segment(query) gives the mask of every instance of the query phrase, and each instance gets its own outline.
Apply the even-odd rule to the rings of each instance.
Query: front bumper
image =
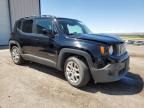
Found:
[[[92,68],[91,71],[92,76],[95,82],[96,83],[111,82],[120,80],[128,71],[129,69],[129,57],[123,61],[118,63],[110,64],[106,65],[105,67],[100,69]]]

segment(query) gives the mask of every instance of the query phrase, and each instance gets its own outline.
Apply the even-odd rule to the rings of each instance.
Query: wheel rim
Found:
[[[13,48],[11,53],[13,61],[16,63],[18,62],[20,57],[19,50],[16,46],[15,48]]]
[[[66,68],[66,74],[68,79],[71,83],[75,83],[79,82],[80,78],[80,70],[78,64],[73,61],[71,61],[67,63]]]

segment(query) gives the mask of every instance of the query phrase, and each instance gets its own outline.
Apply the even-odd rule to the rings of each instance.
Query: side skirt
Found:
[[[29,54],[21,54],[22,58],[26,60],[28,60],[34,62],[39,63],[43,65],[45,65],[51,67],[56,68],[56,63],[54,61],[40,57]]]

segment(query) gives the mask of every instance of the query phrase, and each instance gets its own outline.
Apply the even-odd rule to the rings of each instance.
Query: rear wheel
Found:
[[[13,46],[11,50],[11,57],[14,63],[19,65],[23,63],[24,60],[23,59],[20,54],[20,50],[17,46]]]
[[[89,70],[86,64],[81,60],[75,57],[71,57],[66,60],[64,68],[65,76],[68,81],[72,86],[79,87],[85,86],[89,81],[90,79]]]

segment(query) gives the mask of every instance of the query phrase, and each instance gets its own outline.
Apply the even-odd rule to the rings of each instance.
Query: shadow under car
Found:
[[[94,84],[93,81],[90,81],[87,86],[82,87],[81,90],[85,91],[86,92],[93,93],[100,92],[105,94],[114,95],[133,95],[139,93],[143,91],[144,84],[143,80],[140,75],[136,74],[132,72],[128,72],[126,76],[120,80],[115,82],[107,83],[102,83]],[[60,72],[55,69],[39,64],[31,62],[31,63],[26,64],[26,66],[30,66],[28,67],[33,68],[35,69],[40,71],[38,72],[41,72],[51,75],[55,77],[57,77],[63,80],[65,80],[65,78],[63,72]]]

